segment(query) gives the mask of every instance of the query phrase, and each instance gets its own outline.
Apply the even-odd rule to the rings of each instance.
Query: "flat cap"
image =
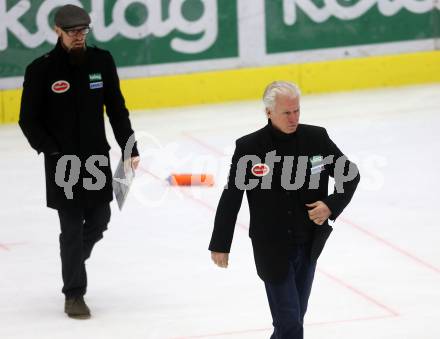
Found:
[[[88,26],[91,21],[89,14],[83,9],[79,7],[74,5],[69,4],[59,8],[55,15],[55,25],[61,28],[66,29],[81,26]]]

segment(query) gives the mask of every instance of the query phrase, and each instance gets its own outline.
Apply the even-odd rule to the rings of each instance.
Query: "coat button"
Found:
[[[292,215],[292,211],[290,209],[288,212],[288,215]]]

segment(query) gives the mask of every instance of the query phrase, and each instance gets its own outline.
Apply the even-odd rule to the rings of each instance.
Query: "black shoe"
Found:
[[[78,319],[89,319],[91,316],[90,311],[84,300],[83,295],[78,297],[66,298],[65,303],[65,308],[64,310],[67,315],[71,318]]]

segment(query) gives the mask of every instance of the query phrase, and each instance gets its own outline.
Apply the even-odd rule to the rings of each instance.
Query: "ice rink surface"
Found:
[[[45,188],[42,157],[32,151],[17,125],[0,126],[0,207],[0,339],[111,339],[181,339],[188,338],[249,339],[269,338],[272,326],[263,284],[257,277],[247,231],[249,214],[245,198],[238,219],[228,269],[220,269],[211,262],[208,247],[216,206],[224,184],[235,139],[264,126],[266,122],[261,102],[245,102],[132,113],[132,122],[140,140],[142,164],[123,212],[112,202],[112,220],[103,240],[96,246],[92,258],[87,262],[89,287],[86,299],[92,311],[92,319],[85,321],[71,320],[64,315],[58,239],[59,225],[56,211],[45,208]],[[341,150],[358,164],[361,172],[361,182],[351,203],[334,225],[334,231],[319,261],[305,323],[305,337],[311,339],[440,339],[440,229],[439,216],[440,84],[302,97],[300,122],[324,126]],[[172,172],[207,172],[215,175],[216,185],[211,188],[172,188],[163,180]],[[108,137],[112,146],[112,164],[114,169],[120,153],[109,128]]]

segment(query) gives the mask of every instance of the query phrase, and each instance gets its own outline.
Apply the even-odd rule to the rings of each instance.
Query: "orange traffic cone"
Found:
[[[177,186],[214,186],[214,180],[213,175],[207,174],[172,174],[166,179],[170,185]]]

